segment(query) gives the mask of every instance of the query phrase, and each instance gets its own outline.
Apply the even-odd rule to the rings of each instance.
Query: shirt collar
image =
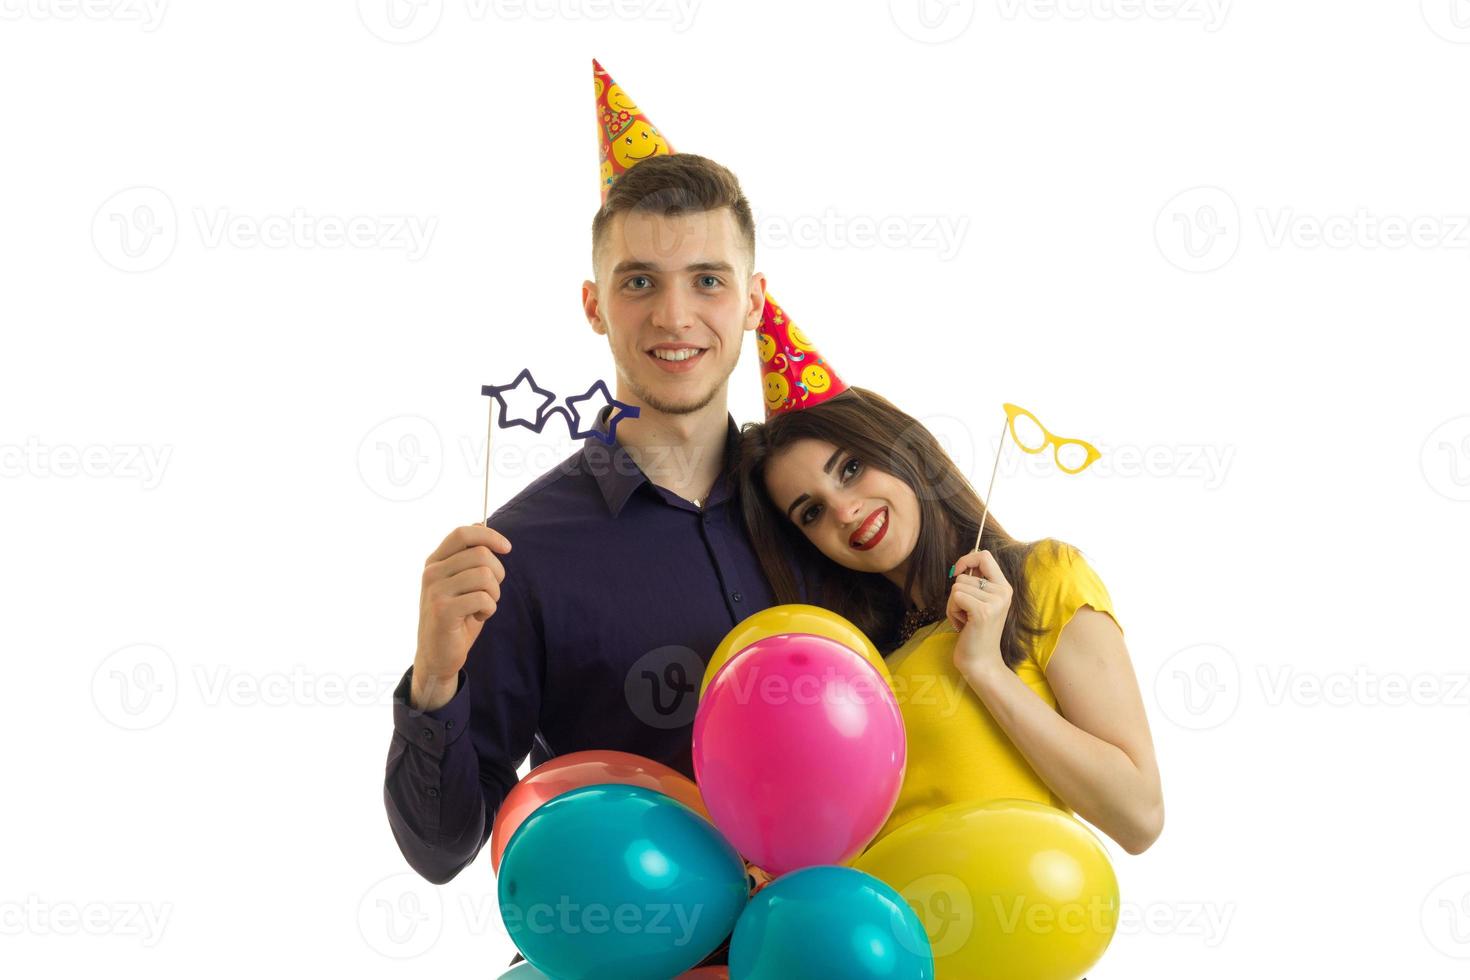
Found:
[[[654,486],[622,445],[609,446],[594,435],[584,439],[580,460],[583,472],[591,474],[595,480],[611,515],[617,517],[635,490],[644,483]],[[732,416],[727,413],[727,432],[725,454],[720,474],[706,502],[706,506],[719,503],[733,493],[733,462],[738,448],[739,430]],[[598,431],[605,433],[607,429],[607,419],[614,407],[609,405],[599,411],[595,425]]]

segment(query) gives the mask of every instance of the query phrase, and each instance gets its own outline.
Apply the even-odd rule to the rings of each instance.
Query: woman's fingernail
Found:
[[[951,565],[948,570],[948,577],[953,579],[955,572],[955,566]]]

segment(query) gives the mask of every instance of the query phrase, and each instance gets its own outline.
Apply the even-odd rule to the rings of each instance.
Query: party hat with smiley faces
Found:
[[[668,141],[595,58],[593,68],[600,151],[600,173],[601,193],[604,201],[615,179],[639,162],[652,156],[671,154],[675,152]]]
[[[768,422],[773,416],[817,405],[847,390],[847,386],[836,374],[768,293],[757,337],[757,349],[761,365],[763,398]],[[604,202],[614,181],[643,159],[675,152],[669,142],[595,58],[593,68],[601,159],[601,191]]]

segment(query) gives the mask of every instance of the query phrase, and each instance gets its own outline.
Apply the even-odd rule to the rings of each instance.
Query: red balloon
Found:
[[[530,814],[549,800],[566,792],[592,785],[613,784],[636,786],[662,793],[688,806],[707,820],[709,815],[695,783],[676,771],[655,761],[629,753],[607,750],[588,750],[555,757],[532,770],[512,788],[496,814],[490,841],[492,868],[497,873],[506,846],[515,832]]]

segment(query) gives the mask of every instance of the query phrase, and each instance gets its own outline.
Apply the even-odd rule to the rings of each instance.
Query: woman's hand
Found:
[[[960,635],[954,650],[954,663],[958,671],[967,679],[993,669],[1006,670],[1000,647],[1001,636],[1014,591],[991,553],[986,550],[968,553],[957,560],[954,566],[954,579],[946,609],[946,616]]]

